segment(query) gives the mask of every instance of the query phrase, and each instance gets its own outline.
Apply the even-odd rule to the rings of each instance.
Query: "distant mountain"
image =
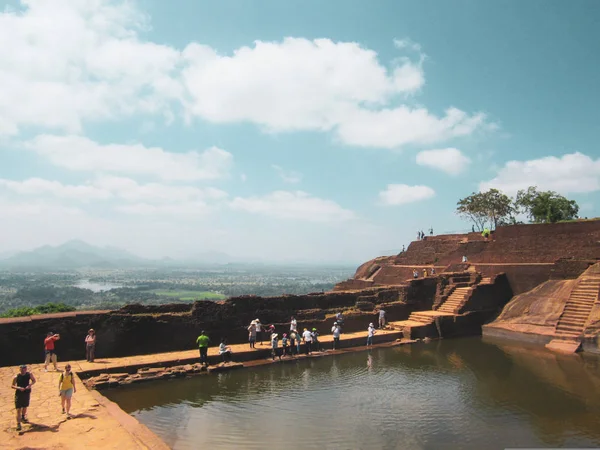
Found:
[[[144,259],[124,250],[113,247],[97,247],[78,240],[72,240],[55,247],[47,245],[27,252],[22,252],[0,261],[0,266],[7,267],[70,269],[86,267],[99,268],[116,268],[141,266],[152,264],[152,261]]]

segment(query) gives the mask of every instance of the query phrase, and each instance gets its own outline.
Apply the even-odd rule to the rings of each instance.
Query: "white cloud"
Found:
[[[337,131],[342,142],[358,146],[368,147],[373,146],[385,148],[396,148],[411,144],[427,145],[458,137],[470,135],[478,129],[486,126],[485,115],[481,114],[470,116],[464,112],[455,108],[448,109],[443,117],[438,117],[430,113],[424,108],[413,109],[406,106],[401,106],[396,108],[377,111],[361,109],[350,110],[339,126]]]
[[[146,26],[147,18],[128,1],[92,0],[21,0],[22,7],[18,12],[5,9],[0,15],[0,134],[17,134],[22,126],[32,126],[78,132],[84,120],[112,119],[139,113],[170,114],[170,102],[181,98],[182,88],[178,78],[178,66],[181,58],[180,52],[173,48],[140,40],[137,32]]]
[[[151,175],[167,180],[212,180],[224,177],[232,165],[233,157],[229,152],[215,147],[210,148],[201,153],[194,151],[183,153],[168,152],[158,147],[146,147],[141,144],[113,144],[103,145],[84,137],[71,135],[65,136],[41,135],[26,143],[25,147],[48,159],[52,164],[74,171],[113,172],[119,173]]]
[[[159,216],[163,215],[172,216],[200,216],[204,215],[210,211],[210,207],[203,201],[197,201],[195,202],[191,202],[176,204],[164,204],[158,205],[146,203],[137,203],[129,205],[122,205],[115,208],[119,211],[133,215],[152,216]]]
[[[355,216],[354,212],[343,208],[333,201],[314,197],[302,191],[275,191],[267,195],[260,197],[250,197],[246,198],[238,197],[234,198],[230,203],[230,207],[236,210],[241,210],[251,213],[262,214],[282,219],[294,219],[312,222],[328,222],[343,221],[353,219]]]
[[[379,193],[379,200],[382,205],[392,206],[405,204],[425,200],[431,198],[435,195],[435,191],[431,187],[420,185],[416,185],[412,186],[404,184],[389,184],[386,190]]]
[[[438,117],[423,107],[391,106],[400,95],[414,94],[422,88],[425,81],[422,68],[423,54],[416,63],[406,58],[398,58],[390,71],[380,63],[374,51],[360,47],[357,43],[335,42],[328,39],[309,40],[301,38],[287,38],[280,42],[267,42],[257,41],[253,47],[243,47],[235,50],[231,56],[220,55],[209,47],[191,43],[184,52],[187,65],[183,72],[183,79],[192,99],[187,108],[192,114],[213,122],[249,122],[257,124],[272,132],[304,130],[331,131],[343,143],[357,146],[395,148],[410,144],[429,144],[471,134],[478,129],[489,127],[484,114],[479,113],[471,115],[456,108],[449,108],[444,116]],[[396,41],[396,47],[420,51],[417,45],[408,41]]]
[[[59,182],[35,178],[19,181],[0,179],[0,187],[17,194],[41,198],[49,196],[64,199],[76,200],[86,202],[97,200],[113,200],[129,204],[117,206],[117,210],[141,214],[179,212],[187,210],[197,212],[206,210],[208,202],[212,203],[219,202],[227,198],[228,193],[212,187],[200,188],[193,186],[168,185],[157,183],[151,183],[141,184],[129,178],[108,176],[102,176],[83,185],[66,185]]]
[[[284,182],[292,184],[299,183],[302,179],[302,174],[298,172],[294,171],[286,171],[281,167],[277,165],[270,166],[277,172],[277,174]]]
[[[36,178],[30,178],[23,181],[16,181],[4,179],[0,179],[0,187],[21,195],[31,195],[36,196],[48,194],[60,198],[86,201],[102,199],[107,199],[111,197],[111,193],[105,190],[94,186],[86,185],[65,185],[59,182]]]
[[[525,189],[530,186],[536,186],[541,190],[553,190],[563,194],[572,193],[585,193],[600,190],[600,159],[594,159],[581,153],[566,154],[560,157],[549,156],[538,159],[525,161],[510,161],[498,170],[496,177],[489,181],[480,183],[479,190],[487,190],[491,188],[495,188],[513,196],[519,189]]]
[[[417,164],[433,168],[447,173],[451,175],[458,175],[464,171],[471,162],[469,158],[464,155],[461,151],[455,148],[447,148],[443,149],[438,149],[422,151],[416,155],[416,160]]]
[[[394,39],[394,44],[397,48],[402,49],[403,49],[407,48],[417,52],[421,52],[421,46],[417,43],[408,38],[403,38],[405,39]]]

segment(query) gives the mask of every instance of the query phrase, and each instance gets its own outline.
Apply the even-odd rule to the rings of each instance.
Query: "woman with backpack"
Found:
[[[76,391],[76,386],[73,372],[71,370],[71,365],[67,364],[65,367],[65,371],[60,375],[58,389],[59,387],[59,394],[61,398],[62,412],[63,414],[67,413],[67,418],[70,419],[71,397]]]

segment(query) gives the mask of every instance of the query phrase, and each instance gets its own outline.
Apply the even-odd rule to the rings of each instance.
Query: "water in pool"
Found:
[[[508,447],[600,447],[600,359],[595,356],[573,355],[556,355],[538,347],[485,342],[478,338],[453,339],[263,366],[221,374],[145,384],[107,391],[106,395],[150,428],[174,449],[222,448],[268,449],[436,449],[440,448],[501,449]]]

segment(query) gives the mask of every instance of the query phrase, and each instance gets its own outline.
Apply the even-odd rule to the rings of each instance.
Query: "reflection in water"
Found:
[[[158,434],[174,449],[189,449],[207,446],[219,448],[324,448],[328,449],[365,448],[486,448],[563,446],[578,447],[600,446],[600,378],[597,358],[577,355],[558,356],[536,347],[487,343],[476,338],[443,341],[272,365],[211,376],[142,385],[108,392],[108,396]]]

